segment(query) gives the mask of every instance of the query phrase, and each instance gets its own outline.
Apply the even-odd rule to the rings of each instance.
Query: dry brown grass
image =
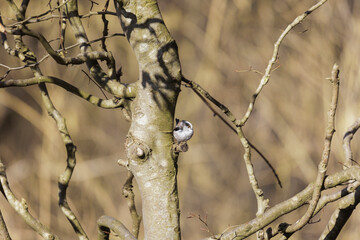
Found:
[[[270,81],[258,98],[255,109],[244,130],[249,138],[271,161],[282,181],[283,189],[279,188],[270,170],[257,154],[253,152],[253,162],[260,185],[273,205],[294,195],[315,178],[317,165],[321,157],[325,128],[326,114],[330,101],[331,87],[326,78],[330,76],[332,65],[336,62],[340,65],[341,91],[329,172],[341,169],[344,157],[341,145],[343,133],[360,114],[360,1],[328,1],[287,36],[280,49],[279,67],[272,74]],[[272,1],[228,0],[196,0],[167,1],[159,0],[166,25],[178,43],[183,72],[186,77],[197,82],[233,111],[240,118],[245,112],[261,76],[251,71],[242,71],[250,68],[263,72],[271,55],[274,43],[288,23],[312,5],[316,1],[276,0]],[[255,199],[249,184],[242,156],[243,150],[237,136],[213,114],[192,91],[183,87],[177,107],[176,117],[192,121],[196,133],[189,143],[191,150],[181,155],[179,163],[179,185],[182,235],[184,239],[197,239],[207,236],[200,221],[186,217],[191,213],[206,215],[208,224],[212,233],[219,233],[229,226],[245,222],[253,218],[256,212]],[[32,213],[64,239],[74,239],[75,235],[57,206],[57,178],[65,166],[65,150],[54,123],[43,108],[37,86],[26,88],[0,90],[0,155],[6,165],[10,183],[17,196],[26,199]],[[77,147],[77,165],[69,190],[68,199],[92,239],[96,234],[96,219],[105,213],[119,219],[129,226],[130,220],[126,202],[120,193],[126,174],[125,170],[117,166],[116,159],[124,157],[124,141],[129,125],[119,111],[99,109],[56,87],[49,85],[49,91],[55,105],[67,120],[68,128]],[[48,60],[41,64],[44,74],[57,76],[101,97],[101,93],[81,71],[81,67],[60,67],[55,65],[53,60]],[[124,81],[137,80],[137,65],[126,40],[120,37],[108,41],[108,47],[123,67]],[[29,229],[1,197],[1,209],[13,239],[38,239],[39,237]],[[325,226],[334,206],[330,206],[318,215],[319,222],[308,226],[302,231],[294,235],[293,239],[316,239]],[[360,213],[355,212],[338,239],[356,239],[359,235]],[[102,30],[100,17],[93,17],[85,21],[90,39],[100,37]],[[35,25],[31,27],[43,32],[48,39],[56,38],[58,33],[56,20],[43,26]],[[15,59],[7,56],[4,50],[0,48],[1,62],[11,66],[19,65]],[[37,6],[32,1],[28,14],[40,13],[46,9],[45,1]],[[40,59],[44,52],[33,39],[25,38]],[[111,27],[109,32],[120,32],[120,25],[115,17],[108,17]],[[30,70],[11,72],[10,78],[30,77]],[[355,160],[359,157],[359,137],[355,136],[353,144]],[[305,210],[301,209],[287,217],[287,221],[294,222]],[[2,15],[10,17],[10,9],[1,1],[0,7]],[[83,13],[89,10],[89,4],[86,0],[81,9]]]

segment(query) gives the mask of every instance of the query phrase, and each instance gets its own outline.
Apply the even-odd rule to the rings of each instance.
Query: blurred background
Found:
[[[360,99],[360,2],[353,0],[330,1],[308,17],[288,35],[281,46],[279,57],[269,83],[265,87],[257,100],[254,111],[244,129],[246,136],[268,159],[274,167],[284,187],[279,187],[272,172],[258,154],[253,151],[252,157],[256,175],[260,185],[272,206],[293,196],[314,180],[323,148],[326,118],[331,96],[331,85],[327,79],[331,74],[332,66],[336,61],[340,66],[341,88],[336,123],[336,132],[333,140],[329,173],[341,170],[343,161],[342,138],[345,131],[360,115],[359,103]],[[272,54],[274,43],[289,23],[318,1],[311,0],[180,0],[158,0],[167,27],[177,42],[184,76],[197,82],[218,100],[224,104],[239,118],[243,116],[262,75],[257,72],[263,72]],[[256,217],[256,201],[248,180],[243,159],[243,149],[236,135],[188,88],[182,87],[175,117],[191,121],[196,132],[189,143],[190,150],[180,156],[178,176],[181,214],[181,227],[183,239],[198,239],[224,231],[228,227],[246,222]],[[0,157],[6,165],[9,182],[17,197],[26,199],[31,212],[63,239],[75,239],[76,235],[57,205],[57,178],[66,167],[66,152],[54,122],[44,109],[37,86],[22,88],[0,89]],[[103,214],[110,215],[122,221],[128,228],[131,224],[127,204],[120,191],[128,173],[116,164],[119,158],[125,158],[124,143],[129,124],[119,110],[107,110],[98,108],[56,86],[48,85],[49,93],[56,107],[66,119],[69,131],[77,148],[77,164],[68,192],[68,200],[89,236],[94,239],[97,233],[96,220]],[[102,93],[81,70],[88,72],[85,66],[58,66],[51,58],[40,64],[44,75],[56,76],[100,97]],[[124,37],[115,37],[106,41],[108,47],[123,70],[122,82],[132,82],[137,79],[138,69],[133,53]],[[40,239],[10,207],[4,198],[0,197],[0,205],[12,239]],[[336,203],[328,206],[314,218],[315,222],[294,235],[292,239],[317,239],[327,223]],[[48,40],[55,40],[59,35],[58,20],[54,19],[44,23],[28,25],[32,30],[42,32]],[[338,239],[357,239],[359,235],[360,213],[355,211]],[[100,16],[93,16],[83,20],[90,40],[102,36],[103,25]],[[31,1],[26,16],[39,14],[49,9],[48,1]],[[4,23],[11,24],[15,15],[4,1],[0,1],[0,8]],[[10,56],[0,47],[1,63],[13,67],[22,65],[18,59]],[[26,42],[40,59],[47,53],[33,38],[25,37]],[[122,32],[118,19],[114,16],[108,16],[110,34]],[[30,69],[19,71],[12,71],[6,79],[32,78]],[[305,207],[275,222],[285,221],[293,223],[305,212]],[[352,143],[355,161],[360,156],[359,138],[356,134]],[[93,1],[81,1],[80,14],[88,13]],[[65,46],[76,43],[68,27]],[[188,216],[199,215],[208,223],[210,234],[198,219]],[[104,2],[96,1],[99,5],[94,4],[91,11],[102,11]],[[140,196],[136,194],[137,206],[141,211]],[[78,49],[68,51],[68,56],[78,53]],[[52,41],[52,46],[58,49],[58,41]],[[93,47],[100,50],[100,43],[94,43]],[[1,76],[7,71],[0,67]],[[12,47],[12,36],[7,36]],[[111,2],[109,10],[115,11]]]

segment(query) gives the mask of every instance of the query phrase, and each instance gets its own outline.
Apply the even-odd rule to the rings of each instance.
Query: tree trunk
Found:
[[[122,27],[127,38],[135,53],[139,66],[139,79],[137,83],[137,95],[131,104],[132,122],[127,138],[126,147],[130,170],[134,175],[140,190],[142,199],[142,209],[145,239],[180,239],[179,214],[179,205],[176,180],[177,174],[177,155],[173,151],[173,139],[172,135],[174,114],[178,94],[180,90],[181,76],[181,70],[176,43],[169,33],[164,23],[156,0],[136,0],[132,1],[115,1],[115,3]]]

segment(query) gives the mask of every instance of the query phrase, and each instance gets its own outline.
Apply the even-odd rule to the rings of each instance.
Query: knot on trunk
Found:
[[[128,135],[126,141],[125,145],[127,156],[130,161],[145,162],[149,157],[151,153],[151,150],[149,146],[142,141],[138,139],[131,135]]]

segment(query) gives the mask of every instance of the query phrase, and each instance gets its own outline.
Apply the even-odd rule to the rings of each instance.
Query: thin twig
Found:
[[[195,82],[185,78],[184,76],[182,79],[182,80],[185,84],[186,82],[186,87],[190,87],[195,93],[204,97],[210,101],[218,107],[228,118],[235,126],[238,126],[238,121],[230,110],[224,105],[211,96],[209,93],[198,84]]]
[[[95,15],[105,15],[116,16],[117,18],[117,14],[116,12],[106,11],[100,11],[92,12],[90,11],[89,13],[82,15],[78,15],[82,18],[88,18]]]
[[[281,188],[282,188],[282,184],[280,179],[277,173],[276,172],[275,168],[271,165],[270,161],[264,156],[260,150],[256,147],[248,140],[248,142],[251,148],[255,150],[258,154],[265,162],[272,171],[280,187]]]
[[[189,216],[186,218],[195,218],[199,220],[205,227],[206,228],[201,230],[205,230],[208,233],[212,235],[214,234],[211,231],[207,222],[207,215],[205,215],[205,219],[202,218],[200,214],[190,213],[189,212]]]
[[[90,75],[83,70],[81,70],[88,78],[88,79],[94,83],[99,89],[102,93],[106,99],[108,99],[106,95],[99,84],[93,79],[92,79]]]
[[[226,122],[225,118],[221,115],[213,108],[202,94],[199,93],[201,92],[195,91],[192,87],[192,89],[195,93],[204,103],[213,113],[213,116],[215,116],[219,117],[222,122],[226,125],[236,134],[237,134],[237,130],[227,121]],[[207,95],[210,96],[210,94]],[[186,84],[185,86],[187,86]]]
[[[98,3],[93,0],[87,0],[91,2],[90,12],[91,11],[92,11],[94,5],[100,5]]]
[[[241,73],[252,72],[253,72],[262,76],[263,74],[263,73],[257,70],[252,68],[252,66],[250,66],[249,69],[245,70],[236,70],[235,72]]]
[[[22,20],[16,22],[8,25],[6,26],[11,27],[18,25],[26,24],[28,22],[33,19],[38,19],[60,8],[66,4],[69,1],[71,0],[67,0],[61,4],[57,6],[46,11],[45,12],[38,15],[34,15]]]
[[[26,64],[22,66],[16,67],[12,67],[2,64],[0,64],[0,68],[1,67],[7,68],[7,70],[5,74],[1,77],[0,76],[0,81],[6,78],[8,74],[12,71],[20,70],[30,67],[34,67],[36,66],[45,60],[47,58],[46,56],[44,57],[35,63],[30,64]]]
[[[321,0],[316,4],[314,5],[302,14],[295,18],[295,20],[287,26],[287,27],[277,40],[274,45],[274,48],[272,56],[265,70],[265,72],[255,92],[252,96],[252,99],[244,116],[241,120],[240,125],[243,126],[249,118],[252,112],[257,98],[263,88],[268,82],[269,81],[273,66],[277,60],[280,46],[283,41],[288,33],[297,25],[301,23],[307,16],[324,4],[327,0]]]

